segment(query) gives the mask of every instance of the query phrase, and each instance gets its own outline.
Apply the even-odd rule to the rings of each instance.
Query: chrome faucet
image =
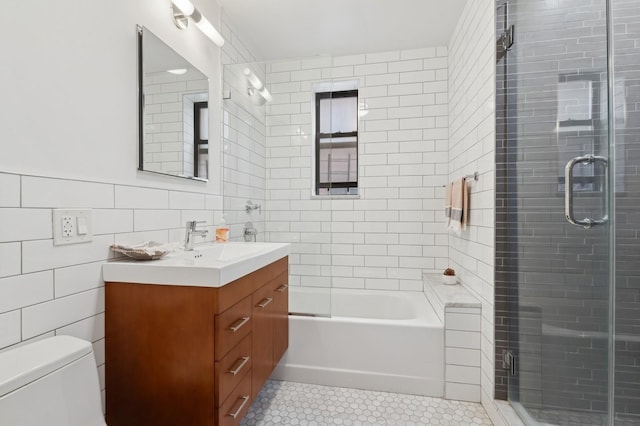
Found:
[[[187,221],[186,224],[185,246],[185,250],[189,251],[193,250],[194,246],[194,236],[201,236],[204,238],[208,234],[208,230],[197,230],[197,224],[202,223],[207,223],[204,221]]]
[[[252,223],[253,222],[246,222],[243,232],[245,242],[250,242],[252,239],[255,243],[257,240],[257,235],[258,231],[257,230]]]

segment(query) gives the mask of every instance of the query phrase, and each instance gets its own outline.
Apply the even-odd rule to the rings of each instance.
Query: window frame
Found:
[[[358,89],[349,89],[347,90],[342,90],[315,92],[315,139],[315,179],[314,192],[315,196],[349,196],[358,195],[359,191],[353,194],[331,194],[331,188],[354,188],[358,191],[358,185],[359,175],[358,171],[359,163],[359,116],[358,118],[359,104]],[[355,141],[343,142],[329,142],[323,143],[340,148],[351,148],[355,147],[356,153],[356,180],[345,182],[334,182],[320,183],[320,140],[327,138],[333,139],[340,138],[355,138]],[[321,100],[325,99],[348,98],[355,97],[356,101],[356,130],[351,132],[323,133],[320,132],[321,121],[320,104]],[[320,189],[327,188],[330,192],[327,194],[320,194]]]
[[[209,154],[208,143],[209,143],[208,139],[201,139],[200,136],[200,116],[200,112],[203,108],[208,110],[208,101],[202,101],[193,103],[194,111],[193,115],[194,121],[194,173],[194,177],[201,178],[199,171],[200,149],[200,145],[207,145],[207,154]],[[208,178],[208,169],[206,172],[207,176],[203,177],[206,179]]]

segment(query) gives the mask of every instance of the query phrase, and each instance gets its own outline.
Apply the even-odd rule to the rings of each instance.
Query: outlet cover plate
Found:
[[[63,245],[83,243],[89,242],[93,240],[92,227],[92,213],[91,209],[53,209],[53,245]],[[78,218],[84,218],[87,230],[86,234],[78,234]]]

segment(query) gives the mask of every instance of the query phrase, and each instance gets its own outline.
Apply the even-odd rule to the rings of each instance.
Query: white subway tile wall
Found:
[[[19,207],[25,208],[29,207],[40,208],[65,208],[81,206],[85,208],[113,208],[114,186],[106,184],[74,180],[56,179],[32,176],[22,176],[21,182],[17,187],[21,192],[21,203]],[[144,199],[138,201],[143,203]]]
[[[329,58],[298,59],[267,64],[267,82],[275,101],[267,107],[266,167],[267,225],[268,240],[294,243],[290,259],[291,285],[392,290],[422,290],[422,271],[444,267],[447,263],[447,240],[445,227],[434,222],[441,208],[439,187],[447,178],[448,123],[447,94],[447,47],[407,50]],[[359,195],[357,199],[317,198],[312,195],[312,180],[314,140],[312,133],[312,87],[314,83],[355,79],[358,83],[359,101],[368,112],[359,121]]]
[[[222,47],[223,81],[223,91],[226,95],[222,105],[223,147],[223,164],[224,206],[225,220],[230,229],[230,239],[236,241],[244,241],[243,232],[246,223],[250,221],[257,230],[256,241],[265,241],[265,195],[266,139],[265,107],[256,103],[260,96],[257,92],[251,97],[247,95],[247,80],[243,73],[247,66],[261,81],[265,81],[264,64],[256,63],[254,57],[241,41],[226,19],[221,28],[222,34],[228,42]],[[261,210],[254,210],[248,213],[245,208],[248,201],[261,206]],[[220,223],[221,217],[217,216],[213,219],[216,224]]]
[[[0,347],[4,347],[9,346],[21,340],[21,311],[18,309],[16,310],[0,314]]]
[[[21,200],[20,177],[16,175],[0,173],[0,207],[20,207]]]
[[[115,184],[0,173],[0,188],[4,202],[0,208],[0,350],[25,341],[58,334],[67,334],[82,338],[93,342],[101,385],[104,390],[104,283],[101,277],[102,263],[112,257],[108,247],[115,242],[140,242],[145,240],[168,241],[181,241],[184,236],[184,224],[186,220],[206,220],[205,229],[211,230],[207,240],[212,240],[213,218],[222,211],[222,197],[217,195],[129,186]],[[52,209],[62,207],[92,207],[94,238],[91,243],[63,246],[53,246],[52,233]]]
[[[456,308],[445,306],[444,310],[445,346],[445,397],[449,399],[457,399],[469,401],[480,402],[481,398],[480,386],[481,382],[481,359],[480,308]]]
[[[21,273],[21,242],[12,242],[10,243],[0,243],[0,278],[8,276],[17,275]]]
[[[449,266],[455,269],[462,282],[482,301],[481,338],[481,376],[482,402],[490,414],[497,411],[493,405],[494,385],[494,291],[494,231],[495,111],[495,39],[494,4],[491,0],[468,1],[460,18],[449,45],[449,159],[449,179],[453,180],[476,171],[480,174],[479,181],[470,183],[471,197],[470,227],[459,237],[452,234],[449,238]],[[464,337],[457,332],[455,338]]]

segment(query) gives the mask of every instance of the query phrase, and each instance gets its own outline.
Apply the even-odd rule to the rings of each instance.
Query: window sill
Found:
[[[348,195],[314,195],[312,194],[310,199],[315,200],[313,199],[330,200],[345,200],[360,199],[361,195],[360,194]]]

